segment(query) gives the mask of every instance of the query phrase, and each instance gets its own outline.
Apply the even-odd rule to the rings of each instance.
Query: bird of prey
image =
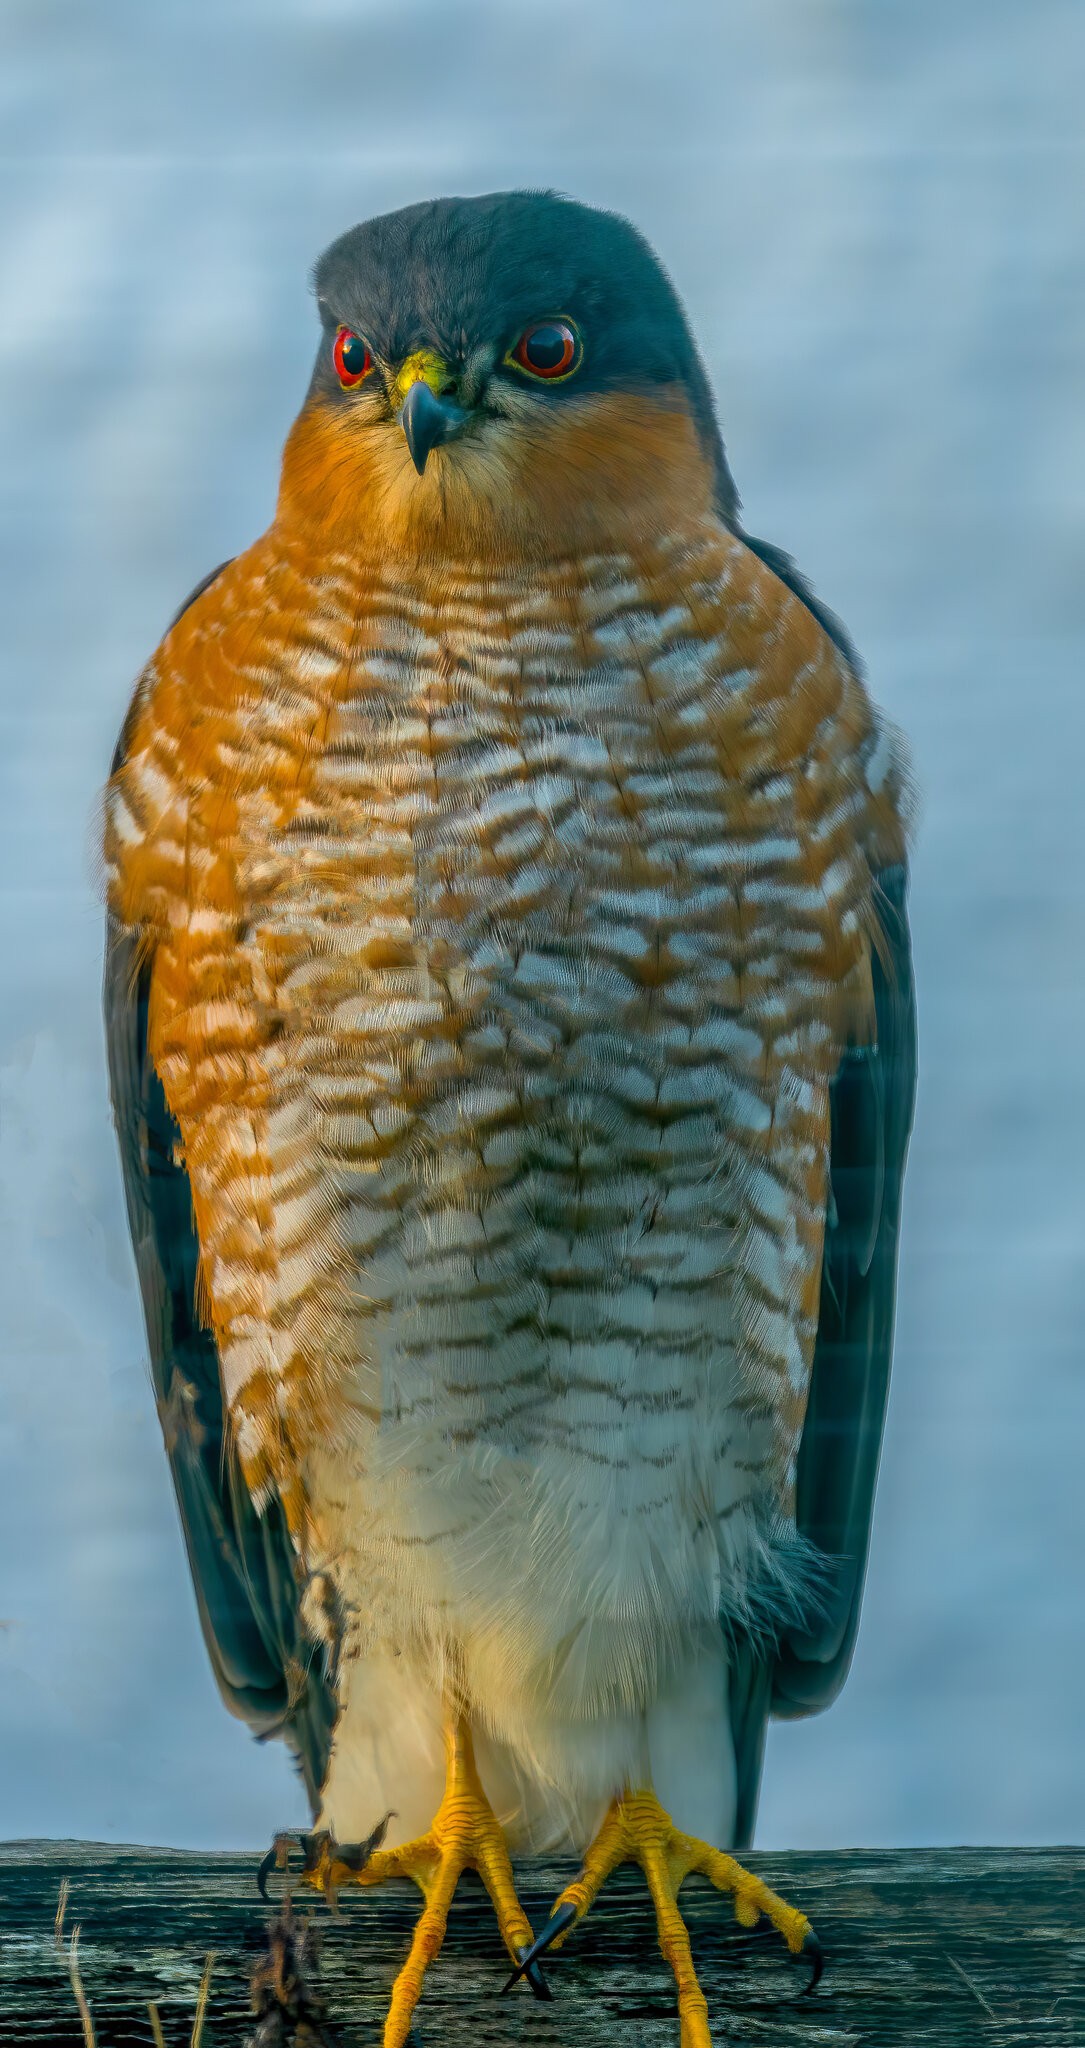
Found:
[[[107,787],[107,1020],[113,1099],[160,1411],[205,1638],[225,1701],[261,1735],[283,1734],[298,1756],[315,1813],[306,1876],[328,1887],[410,1873],[426,1900],[385,2021],[386,2048],[401,2048],[463,1867],[484,1878],[516,1974],[546,1992],[537,1957],[569,1932],[620,1860],[644,1866],[689,2048],[711,2038],[676,1891],[691,1870],[731,1893],[740,1923],[768,1916],[793,1950],[818,1954],[811,1925],[728,1853],[750,1841],[767,1717],[820,1709],[841,1685],[856,1633],[890,1357],[901,1187],[915,1081],[914,1015],[905,904],[908,782],[901,742],[870,701],[847,637],[782,552],[744,532],[704,369],[674,287],[641,235],[623,219],[552,194],[519,192],[424,202],[349,230],[315,267],[321,338],[268,532],[197,588],[139,677]],[[508,1848],[575,1848],[583,1867],[536,1938],[514,1890]]]

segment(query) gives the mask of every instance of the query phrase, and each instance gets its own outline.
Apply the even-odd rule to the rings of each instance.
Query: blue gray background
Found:
[[[856,635],[879,697],[910,735],[923,799],[912,888],[924,1049],[908,1194],[896,1369],[862,1633],[849,1687],[828,1716],[771,1734],[759,1839],[770,1845],[1080,1839],[1085,1831],[1082,1461],[1085,1450],[1085,908],[1081,831],[1085,287],[1081,0],[544,0],[184,0],[6,0],[0,16],[2,678],[0,1176],[0,1833],[255,1845],[303,1811],[284,1753],[257,1747],[219,1705],[202,1651],[151,1395],[107,1107],[98,1002],[97,796],[133,677],[191,583],[268,523],[282,437],[304,391],[317,330],[305,275],[320,247],[355,219],[437,192],[552,184],[637,219],[671,267],[702,339],[751,529],[786,545]]]

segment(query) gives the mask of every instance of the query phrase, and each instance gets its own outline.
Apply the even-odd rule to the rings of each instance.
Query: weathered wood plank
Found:
[[[726,1903],[695,1879],[682,1892],[717,2044],[761,2044],[761,2048],[965,2048],[1026,2048],[1026,2044],[1085,2045],[1085,1852],[1073,1849],[963,1850],[751,1855],[750,1864],[811,1915],[828,1955],[825,1979],[813,1998],[794,2000],[805,1978],[768,1932],[738,1930]],[[147,1999],[156,2000],[168,2048],[189,2043],[199,1981],[208,1951],[217,1952],[202,2048],[241,2044],[248,2030],[248,1985],[269,1918],[255,1891],[255,1855],[206,1855],[72,1843],[0,1844],[0,2041],[82,2048],[83,2030],[53,1929],[60,1879],[70,1879],[65,1929],[80,1924],[80,1965],[100,2048],[150,2048]],[[482,1889],[465,1879],[455,1903],[445,1950],[430,1973],[416,2031],[423,2048],[552,2048],[677,2047],[672,1981],[657,1948],[650,1906],[638,1871],[620,1871],[549,1970],[554,2003],[538,2004],[523,1987],[502,2000],[504,1957]],[[419,1900],[409,1885],[344,1895],[341,1920],[314,1904],[324,1933],[321,1985],[342,2048],[378,2039],[387,1988],[404,1952]],[[537,1927],[571,1866],[537,1861],[518,1866],[520,1894]]]

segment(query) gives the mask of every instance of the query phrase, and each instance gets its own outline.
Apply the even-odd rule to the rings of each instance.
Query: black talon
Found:
[[[800,1953],[811,1962],[811,1976],[801,1995],[806,1997],[812,1993],[820,1980],[823,1973],[825,1962],[824,1950],[812,1930],[804,1939]]]
[[[306,1838],[290,1834],[279,1834],[274,1837],[271,1846],[259,1865],[256,1880],[259,1893],[264,1900],[271,1903],[266,1882],[273,1868],[289,1871],[289,1850],[296,1841],[303,1846]]]
[[[502,1988],[502,1995],[512,1988],[519,1978],[527,1974],[531,1967],[552,1943],[570,1926],[577,1916],[577,1909],[571,1901],[566,1901],[552,1916],[540,1934],[520,1956],[518,1965]]]
[[[373,1854],[383,1843],[390,1820],[397,1816],[395,1810],[389,1810],[376,1825],[368,1837],[356,1844],[333,1844],[333,1852],[337,1860],[343,1863],[345,1867],[353,1871],[360,1871],[368,1862]]]
[[[274,1843],[262,1859],[256,1875],[257,1888],[263,1900],[270,1903],[269,1895],[267,1889],[267,1879],[277,1862],[277,1851]]]
[[[529,1958],[529,1949],[525,1946],[516,1949],[517,1962],[523,1966],[524,1976],[530,1987],[535,1998],[543,2002],[552,2002],[553,1995],[539,1962]],[[509,1979],[510,1983],[516,1979]]]

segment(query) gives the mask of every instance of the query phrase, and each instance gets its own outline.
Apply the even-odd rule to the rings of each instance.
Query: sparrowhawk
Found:
[[[576,1922],[617,1860],[637,1858],[649,1876],[688,2048],[710,2037],[675,1892],[698,1869],[818,1960],[810,1923],[724,1853],[750,1840],[767,1716],[820,1708],[843,1682],[859,1611],[891,1346],[901,1184],[914,1090],[914,1013],[905,904],[907,776],[901,742],[870,701],[847,637],[780,551],[745,534],[704,370],[674,288],[641,236],[622,219],[552,195],[520,192],[419,204],[350,230],[318,262],[319,349],[268,531],[196,590],[140,676],[109,780],[107,1014],[113,1097],[160,1411],[206,1640],[225,1700],[260,1733],[287,1736],[315,1808],[306,1875],[326,1887],[411,1873],[427,1900],[388,2012],[386,2043],[401,2048],[462,1867],[482,1874],[516,1972],[544,1991],[537,1955]],[[585,1861],[537,1942],[513,1887],[507,1847],[574,1847]]]

